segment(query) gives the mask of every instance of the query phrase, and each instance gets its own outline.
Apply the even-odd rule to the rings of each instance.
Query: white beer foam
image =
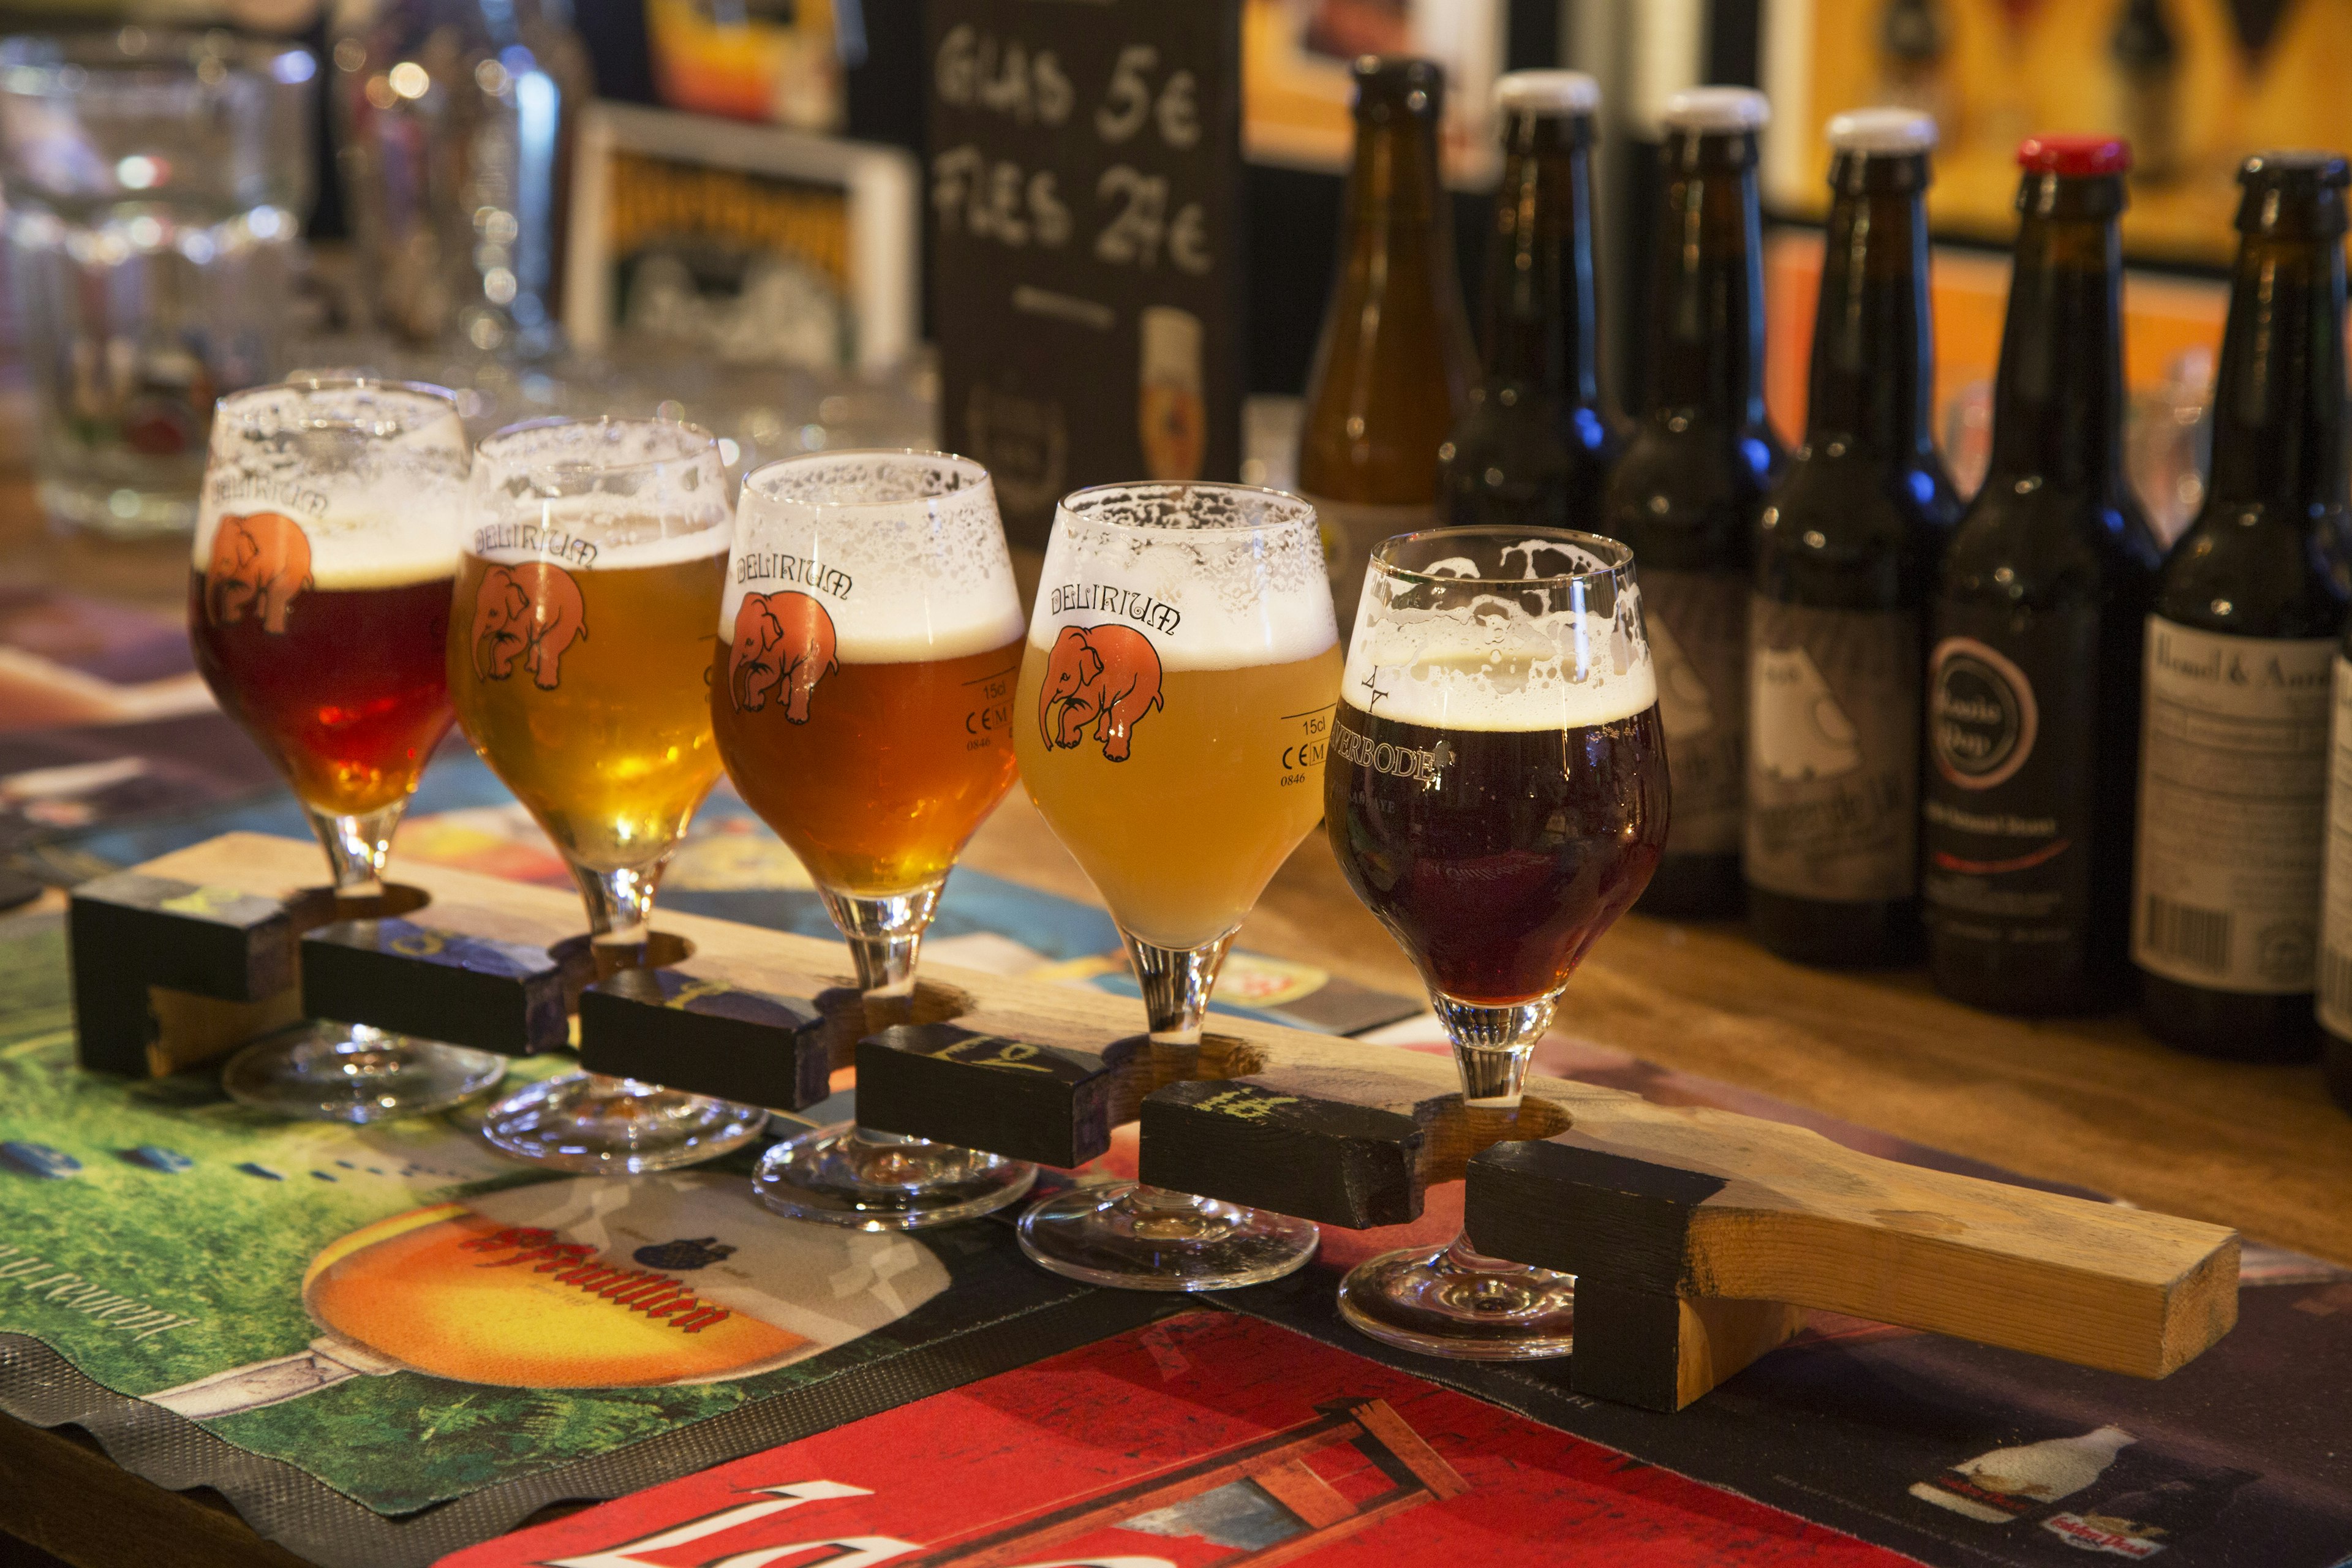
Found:
[[[833,621],[840,662],[871,664],[944,660],[1005,647],[1020,640],[1023,627],[1017,590],[991,482],[981,465],[945,454],[850,451],[783,460],[755,470],[745,480],[719,617],[719,636],[731,640],[738,611],[748,593],[801,593],[818,600]]]
[[[1400,612],[1388,609],[1357,629],[1342,677],[1342,698],[1349,706],[1376,716],[1430,728],[1517,732],[1600,725],[1637,716],[1657,702],[1657,687],[1646,643],[1638,632],[1638,597],[1627,612],[1627,591],[1615,616],[1572,610],[1532,617],[1499,596],[1456,608]]]
[[[497,564],[549,562],[573,572],[651,568],[726,553],[733,532],[724,508],[698,511],[655,510],[641,499],[594,495],[541,500],[535,505],[508,506],[488,520],[477,507],[461,542],[467,553]]]
[[[196,572],[207,570],[223,520],[273,512],[301,528],[310,550],[311,587],[324,591],[392,587],[455,576],[459,556],[459,524],[466,508],[469,448],[454,405],[437,394],[379,383],[295,384],[260,388],[226,398],[215,421],[190,557]]]
[[[1297,662],[1325,652],[1339,640],[1313,507],[1295,496],[1243,487],[1167,484],[1106,487],[1065,498],[1049,543],[1028,639],[1033,647],[1050,648],[1065,626],[1129,626],[1149,637],[1164,670],[1223,669]]]

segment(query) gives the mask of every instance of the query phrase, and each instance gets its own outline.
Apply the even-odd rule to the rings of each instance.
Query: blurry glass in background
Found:
[[[0,41],[0,177],[5,177],[8,279],[35,395],[40,503],[57,526],[127,537],[192,528],[213,405],[220,395],[272,379],[302,258],[298,216],[309,205],[315,61],[305,49],[282,44],[129,26],[106,34]]]
[[[534,359],[559,350],[562,237],[574,123],[594,89],[587,51],[570,24],[570,0],[339,0],[330,17],[332,97],[346,214],[360,253],[359,277],[378,327],[413,343],[460,342],[486,353]]]

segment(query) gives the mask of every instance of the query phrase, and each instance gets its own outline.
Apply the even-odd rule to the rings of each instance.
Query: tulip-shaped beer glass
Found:
[[[1387,540],[1374,551],[1346,665],[1323,786],[1327,832],[1351,887],[1415,962],[1454,1047],[1468,1107],[1507,1112],[1518,1106],[1528,1059],[1575,965],[1646,886],[1666,839],[1668,796],[1662,725],[1630,550],[1614,541],[1564,531],[1512,527],[1439,530]],[[1448,1248],[1388,1252],[1355,1268],[1339,1289],[1342,1317],[1367,1335],[1406,1348],[1464,1359],[1519,1360],[1567,1353],[1573,1326],[1573,1277],[1479,1256],[1460,1237]]]
[[[778,460],[745,478],[709,680],[711,724],[729,773],[743,797],[802,859],[849,947],[877,1028],[913,989],[919,947],[951,868],[968,839],[1012,785],[1015,766],[1011,725],[1024,637],[1018,595],[989,477],[975,462],[933,452],[848,451]],[[976,1216],[1014,1202],[1034,1184],[1035,1167],[1016,1160],[839,1123],[776,1144],[761,1161],[755,1189],[767,1205],[790,1215],[869,1229],[914,1228]]]
[[[1315,769],[1298,759],[1325,735],[1341,661],[1315,511],[1307,502],[1276,492],[1229,485],[1157,483],[1082,489],[1061,501],[1048,548],[1013,714],[1023,781],[1047,823],[1092,879],[1121,931],[1145,1003],[1150,1038],[1158,1047],[1198,1047],[1210,992],[1235,932],[1270,878],[1323,812]],[[1130,1183],[1075,1189],[1033,1206],[1020,1225],[1024,1248],[1045,1268],[1091,1282],[1136,1289],[1198,1291],[1261,1282],[1292,1271],[1312,1256],[1319,1236],[1312,1223]]]
[[[380,879],[394,828],[451,717],[441,650],[457,553],[456,520],[464,501],[469,451],[453,398],[439,388],[353,380],[310,380],[247,391],[222,400],[213,427],[189,584],[189,622],[197,664],[212,691],[285,776],[326,849],[338,900],[352,914],[369,912],[384,891]],[[498,1082],[505,1059],[488,1052],[394,1036],[371,1027],[319,1022],[273,1036],[240,1052],[224,1071],[224,1089],[239,1100],[293,1117],[360,1122],[447,1108]]]
[[[723,468],[714,438],[698,427],[659,420],[540,420],[488,437],[479,449],[446,649],[449,686],[460,722],[478,751],[552,839],[583,890],[600,975],[643,963],[656,879],[721,768],[705,695],[732,524]],[[764,1110],[578,1071],[532,1086],[492,1107],[483,1132],[501,1151],[560,1170],[614,1173],[665,1169],[709,1158],[749,1142],[765,1127]]]

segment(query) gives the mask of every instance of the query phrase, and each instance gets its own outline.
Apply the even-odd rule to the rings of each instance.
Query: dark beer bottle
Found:
[[[1867,110],[1834,116],[1829,126],[1832,197],[1811,354],[1806,437],[1759,516],[1749,633],[1750,720],[1744,867],[1753,933],[1771,952],[1800,962],[1854,965],[1904,962],[1916,953],[1923,609],[1959,504],[1931,439],[1932,339],[1925,199],[1935,124],[1916,110]]]
[[[1481,377],[1465,415],[1439,452],[1439,489],[1448,522],[1458,525],[1506,522],[1596,530],[1608,474],[1623,445],[1619,422],[1601,395],[1593,247],[1591,149],[1600,93],[1591,76],[1566,70],[1528,70],[1506,75],[1496,89],[1507,160],[1489,242],[1480,332]]]
[[[1757,138],[1769,115],[1764,95],[1743,88],[1701,88],[1675,94],[1664,109],[1663,203],[1653,260],[1647,327],[1648,404],[1610,486],[1601,532],[1626,542],[1637,555],[1675,800],[1665,855],[1637,909],[1673,917],[1734,917],[1743,905],[1740,864],[1748,688],[1748,617],[1758,508],[1787,458],[1765,411],[1762,271]]]
[[[1436,453],[1466,406],[1474,362],[1454,252],[1448,200],[1440,177],[1438,131],[1442,116],[1443,70],[1432,60],[1366,55],[1354,60],[1356,142],[1346,188],[1343,239],[1333,289],[1308,379],[1298,466],[1299,490],[1317,506],[1341,627],[1352,627],[1371,545],[1387,537],[1436,522]]]
[[[2090,136],[2031,138],[2020,147],[2021,217],[1997,379],[1989,472],[1945,553],[1931,616],[1921,882],[1930,971],[1939,991],[1972,1005],[2015,1015],[2076,1012],[2119,1005],[2128,994],[2128,899],[2142,646],[2158,548],[2123,476],[2120,218],[2130,151],[2121,140]]]
[[[2331,668],[2344,622],[2345,160],[2331,153],[2259,153],[2241,167],[2240,246],[2214,396],[2212,472],[2204,506],[2162,562],[2147,633],[2131,958],[2141,970],[2145,1025],[2159,1038],[2196,1053],[2252,1060],[2304,1058],[2314,1052],[2313,1000],[2326,824]]]

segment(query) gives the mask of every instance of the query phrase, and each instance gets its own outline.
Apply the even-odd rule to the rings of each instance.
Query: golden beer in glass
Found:
[[[721,768],[704,689],[732,528],[718,445],[705,430],[665,420],[542,420],[501,430],[480,445],[446,647],[449,691],[460,723],[478,751],[556,844],[583,891],[599,973],[642,963],[657,878]],[[649,1172],[704,1160],[747,1142],[765,1128],[764,1110],[578,1071],[532,1086],[491,1108],[483,1135],[501,1151],[552,1168],[593,1173]]]
[[[1149,483],[1082,489],[1060,502],[1033,616],[1013,719],[1024,783],[1051,828],[1089,875],[1121,931],[1156,1047],[1197,1047],[1210,993],[1234,934],[1273,873],[1321,816],[1321,764],[1342,668],[1315,509],[1292,496],[1233,485]],[[1123,1288],[1191,1291],[1259,1283],[1293,1271],[1313,1256],[1319,1233],[1307,1222],[1135,1184],[1076,1189],[1034,1205],[1020,1223],[1021,1244],[1034,1261],[1069,1277]]]

